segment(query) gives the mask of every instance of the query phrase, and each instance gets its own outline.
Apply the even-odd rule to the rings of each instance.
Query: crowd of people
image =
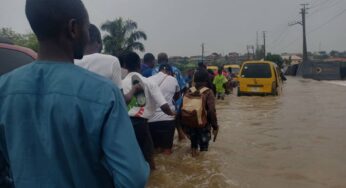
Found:
[[[179,139],[189,138],[191,142],[191,153],[194,158],[201,151],[207,151],[212,135],[216,138],[219,128],[216,117],[214,87],[218,97],[223,97],[224,78],[216,76],[213,81],[203,65],[194,70],[186,80],[178,68],[169,64],[167,53],[158,54],[157,63],[154,55],[150,53],[145,54],[142,61],[136,52],[128,52],[119,57],[102,54],[102,41],[99,29],[89,22],[88,12],[80,0],[27,0],[25,10],[30,25],[38,39],[40,47],[37,60],[0,77],[0,186],[21,188],[38,187],[145,187],[151,170],[155,170],[154,151],[168,155],[172,153],[174,134],[176,129]]]

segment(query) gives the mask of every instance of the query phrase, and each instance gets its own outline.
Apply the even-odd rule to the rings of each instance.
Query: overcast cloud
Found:
[[[166,52],[171,56],[179,55],[184,56],[199,55],[201,50],[201,42],[205,43],[206,54],[216,52],[225,54],[229,52],[246,52],[246,45],[256,45],[256,31],[260,33],[259,41],[262,45],[262,31],[267,31],[267,37],[268,51],[276,53],[287,52],[301,52],[301,37],[302,29],[300,25],[289,27],[288,23],[300,20],[299,10],[301,3],[310,3],[311,8],[307,17],[308,43],[308,51],[324,50],[329,51],[333,49],[342,51],[346,51],[346,26],[345,22],[346,16],[346,0],[315,0],[311,1],[293,0],[83,0],[89,14],[91,22],[99,26],[104,22],[119,17],[129,18],[137,22],[140,29],[146,32],[148,36],[148,40],[144,42],[147,51],[156,54],[162,51]],[[19,32],[29,32],[30,28],[24,13],[25,0],[1,0],[0,13],[0,27],[10,27]]]

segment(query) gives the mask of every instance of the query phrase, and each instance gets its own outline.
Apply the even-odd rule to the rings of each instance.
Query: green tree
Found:
[[[283,60],[281,56],[280,55],[268,53],[266,57],[267,62],[268,61],[271,61],[275,63],[280,67],[282,67],[284,61]]]
[[[119,56],[127,52],[137,50],[144,52],[145,49],[143,44],[139,41],[143,39],[146,40],[148,36],[144,32],[137,29],[138,27],[137,23],[131,20],[123,20],[122,18],[118,18],[113,21],[108,21],[101,25],[101,29],[107,32],[107,35],[103,39],[105,49],[105,53],[111,54],[112,55]]]
[[[14,44],[25,47],[29,48],[35,51],[38,51],[38,47],[39,47],[37,38],[36,37],[34,33],[23,34],[17,33],[10,28],[1,28],[0,31],[0,37],[6,38],[13,42]]]

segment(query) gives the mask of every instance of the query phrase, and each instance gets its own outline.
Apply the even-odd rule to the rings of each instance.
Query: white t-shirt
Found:
[[[156,109],[163,105],[167,102],[161,92],[157,84],[148,80],[148,79],[144,77],[140,74],[135,72],[129,72],[122,82],[123,90],[124,94],[127,94],[132,88],[133,79],[134,80],[138,80],[144,89],[145,96],[146,102],[144,107],[135,107],[131,108],[128,112],[129,117],[141,117],[147,119],[152,116]]]
[[[112,80],[114,84],[118,86],[120,88],[122,88],[121,83],[121,69],[119,61],[117,57],[109,55],[97,53],[93,53],[95,54],[86,55],[80,60],[74,60],[75,64],[90,71],[105,77]]]
[[[179,86],[177,79],[171,76],[165,74],[161,72],[158,73],[148,78],[149,81],[157,84],[159,87],[162,93],[169,105],[172,111],[175,111],[175,107],[173,103],[173,98],[175,94],[176,93],[180,91]],[[166,114],[159,108],[157,108],[154,114],[149,118],[148,122],[167,121],[174,120],[174,117]]]

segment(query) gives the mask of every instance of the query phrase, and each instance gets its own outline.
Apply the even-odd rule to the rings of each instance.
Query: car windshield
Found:
[[[270,65],[266,63],[249,63],[245,64],[242,70],[242,72],[241,76],[244,78],[271,78],[271,74]]]
[[[14,50],[2,48],[0,48],[0,58],[1,62],[0,67],[0,75],[4,74],[11,71],[12,70],[21,66],[29,63],[33,61],[34,59],[30,56],[22,52]]]

